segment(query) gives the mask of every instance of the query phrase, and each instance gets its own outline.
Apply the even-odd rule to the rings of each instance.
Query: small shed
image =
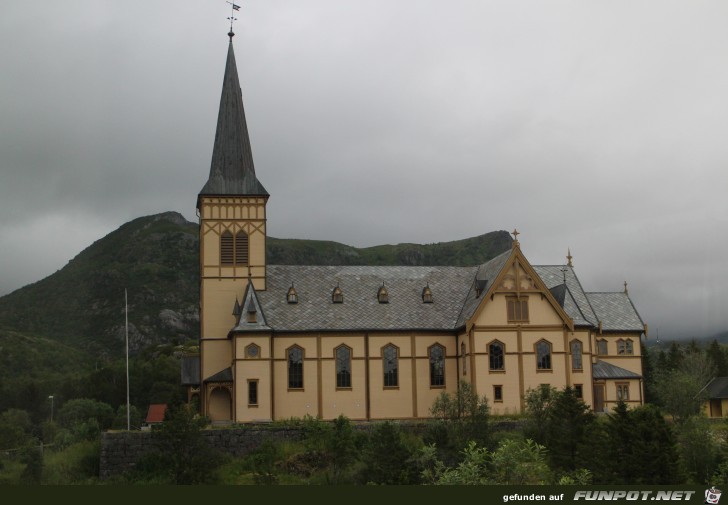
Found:
[[[157,424],[163,422],[164,420],[165,413],[167,409],[167,404],[150,404],[147,415],[145,421],[147,425]]]
[[[711,418],[720,418],[728,416],[728,377],[715,377],[703,388],[703,392],[707,393],[707,398],[705,408],[706,415]]]

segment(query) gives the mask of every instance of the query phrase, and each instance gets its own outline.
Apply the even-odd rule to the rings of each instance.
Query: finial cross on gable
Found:
[[[514,231],[510,233],[514,236],[514,240],[517,240],[517,236],[521,233],[516,230],[518,229],[514,229]]]

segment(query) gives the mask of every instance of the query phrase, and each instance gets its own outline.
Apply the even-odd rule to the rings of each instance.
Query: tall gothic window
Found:
[[[536,344],[537,365],[537,369],[542,370],[549,370],[552,368],[551,359],[551,344],[544,340],[542,340]]]
[[[579,340],[575,340],[571,342],[571,348],[572,370],[582,370],[583,366],[582,359],[582,344]]]
[[[336,363],[336,388],[351,388],[351,349],[343,344],[335,349]]]
[[[440,345],[436,344],[430,348],[429,352],[430,370],[430,386],[445,386],[445,349]]]
[[[504,344],[498,341],[493,341],[489,346],[489,366],[490,370],[504,370]]]
[[[391,344],[384,347],[383,352],[383,383],[384,387],[398,387],[398,349]]]
[[[295,346],[287,350],[288,362],[288,389],[303,389],[303,351],[299,346]]]
[[[608,353],[608,348],[607,341],[604,339],[599,339],[596,341],[597,347],[597,354],[602,355],[607,355]]]

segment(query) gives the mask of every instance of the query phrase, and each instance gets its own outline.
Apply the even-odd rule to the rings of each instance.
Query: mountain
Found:
[[[132,352],[157,344],[194,344],[198,335],[199,303],[198,225],[187,221],[179,213],[168,212],[134,219],[92,244],[54,274],[0,298],[0,334],[33,335],[34,341],[50,340],[61,345],[59,349],[74,348],[94,356],[98,360],[123,355],[125,338],[125,287],[128,291],[129,343]],[[464,266],[482,263],[511,247],[512,238],[506,231],[498,231],[465,240],[424,245],[412,244],[385,245],[360,249],[334,242],[267,238],[267,256],[269,264],[350,265],[441,265]],[[3,335],[0,347],[7,341]]]

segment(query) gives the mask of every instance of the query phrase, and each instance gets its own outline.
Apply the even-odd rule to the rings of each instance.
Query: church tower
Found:
[[[233,34],[231,29],[214,145],[209,176],[197,199],[197,210],[199,218],[200,270],[200,353],[201,404],[202,412],[213,420],[229,420],[233,419],[232,400],[235,394],[233,380],[233,344],[227,335],[237,323],[234,308],[250,282],[256,291],[266,290],[266,205],[269,195],[256,177],[232,42]]]

